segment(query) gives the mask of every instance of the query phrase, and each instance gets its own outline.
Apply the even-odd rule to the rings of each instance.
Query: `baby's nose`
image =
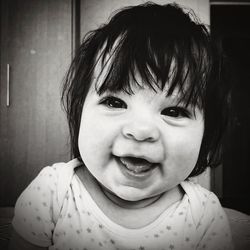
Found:
[[[135,140],[141,142],[145,141],[150,142],[154,142],[158,140],[160,136],[160,134],[159,130],[156,125],[151,122],[143,121],[137,122],[139,121],[133,121],[123,126],[122,132],[123,134],[126,138]]]

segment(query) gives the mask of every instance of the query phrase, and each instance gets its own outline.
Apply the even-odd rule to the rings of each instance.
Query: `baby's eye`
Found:
[[[184,118],[184,117],[188,118],[190,117],[190,113],[187,109],[180,107],[170,107],[163,109],[161,113],[162,115],[176,118]]]
[[[122,100],[119,98],[113,96],[109,96],[104,98],[103,98],[100,103],[101,104],[105,105],[110,108],[121,109],[125,109],[127,108],[127,104]]]

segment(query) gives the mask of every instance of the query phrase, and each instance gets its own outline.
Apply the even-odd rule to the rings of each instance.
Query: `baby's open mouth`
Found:
[[[148,171],[153,169],[156,165],[156,163],[152,163],[142,158],[132,157],[118,157],[119,161],[129,170],[137,174],[144,173]]]

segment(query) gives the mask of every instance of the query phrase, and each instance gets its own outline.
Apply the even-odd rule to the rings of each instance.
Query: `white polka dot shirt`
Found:
[[[100,249],[117,250],[185,250],[193,249],[206,250],[228,250],[233,249],[231,234],[228,221],[224,211],[215,195],[202,187],[189,181],[182,182],[181,185],[185,192],[185,194],[182,200],[173,204],[153,222],[143,228],[135,229],[131,229],[123,227],[115,223],[107,217],[97,205],[87,191],[84,185],[75,173],[74,169],[82,163],[75,159],[67,163],[61,163],[55,164],[51,167],[45,167],[21,195],[18,200],[15,207],[15,215],[13,221],[13,225],[16,231],[26,240],[38,246],[48,247],[49,250],[96,250]]]

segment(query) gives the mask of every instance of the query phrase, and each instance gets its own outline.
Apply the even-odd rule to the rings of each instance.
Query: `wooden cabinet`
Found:
[[[65,0],[10,0],[1,2],[1,50],[0,54],[1,62],[0,109],[0,206],[9,206],[14,204],[18,195],[37,174],[42,167],[60,161],[66,161],[70,158],[69,138],[66,117],[60,106],[60,93],[62,80],[71,60],[72,20],[71,1]],[[8,78],[7,65],[9,65],[9,106],[7,106]]]

